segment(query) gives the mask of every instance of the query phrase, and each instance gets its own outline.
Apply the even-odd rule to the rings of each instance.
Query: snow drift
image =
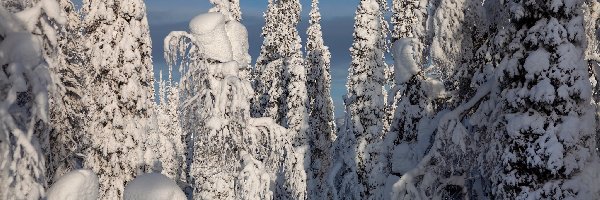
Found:
[[[149,174],[144,174],[137,177],[133,180],[129,182],[125,188],[124,200],[186,200],[187,198],[183,192],[175,182],[164,175],[157,173],[147,173]]]
[[[76,170],[62,176],[57,182],[55,182],[47,192],[47,200],[94,200],[98,199],[98,194],[99,186],[98,177],[90,170]]]

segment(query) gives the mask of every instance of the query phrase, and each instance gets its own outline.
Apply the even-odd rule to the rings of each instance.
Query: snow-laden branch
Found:
[[[427,183],[432,183],[423,180],[419,186],[415,179],[419,176],[426,175],[427,168],[434,158],[440,158],[439,152],[437,152],[443,148],[442,142],[448,138],[449,136],[454,144],[459,146],[463,152],[466,152],[466,145],[464,144],[465,130],[460,121],[464,113],[479,103],[484,97],[490,93],[493,84],[489,82],[484,84],[478,89],[476,94],[467,102],[458,106],[458,107],[451,111],[444,114],[440,120],[438,127],[438,132],[435,137],[435,140],[429,153],[425,155],[418,165],[413,169],[402,175],[400,179],[393,187],[393,199],[427,199],[432,198],[425,193],[426,189],[425,187],[432,187],[424,185]]]

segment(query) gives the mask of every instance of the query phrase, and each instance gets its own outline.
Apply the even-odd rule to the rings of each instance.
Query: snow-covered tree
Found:
[[[424,49],[425,37],[427,28],[424,24],[427,19],[426,6],[426,1],[406,1],[394,0],[392,7],[392,21],[393,26],[392,39],[393,43],[392,52],[394,60],[394,79],[386,109],[391,113],[388,132],[385,137],[387,149],[386,156],[381,162],[394,161],[386,164],[391,173],[400,175],[416,165],[426,149],[429,138],[425,135],[431,132],[419,132],[420,123],[422,119],[429,119],[433,113],[431,93],[428,91],[435,81],[427,76],[424,67]],[[422,124],[429,124],[429,120],[423,120]],[[419,136],[428,141],[418,141]],[[418,148],[414,145],[420,146],[425,148]]]
[[[306,58],[307,78],[307,86],[309,106],[309,123],[308,136],[310,147],[311,158],[310,163],[311,176],[308,181],[309,187],[307,191],[309,195],[308,199],[320,199],[333,198],[326,186],[326,175],[331,165],[332,155],[331,157],[332,144],[335,139],[335,128],[333,108],[333,104],[331,96],[330,53],[328,48],[324,43],[320,24],[321,18],[318,6],[318,0],[313,0],[311,5],[310,20],[310,25],[307,31]]]
[[[0,3],[0,114],[0,160],[0,199],[39,199],[44,197],[46,182],[46,171],[44,155],[39,140],[47,139],[46,130],[38,130],[40,124],[49,124],[48,107],[48,88],[51,83],[50,73],[48,67],[51,63],[46,55],[47,49],[57,49],[56,37],[57,32],[53,25],[64,25],[67,21],[61,14],[60,8],[57,2],[52,0],[44,0],[32,4],[28,4],[10,1]],[[10,11],[4,7],[8,6]]]
[[[269,1],[267,10],[264,15],[265,19],[265,25],[262,29],[262,34],[264,41],[253,73],[255,88],[259,96],[253,106],[253,116],[258,116],[271,117],[280,123],[286,115],[283,112],[283,101],[285,89],[285,74],[283,74],[283,58],[294,57],[301,57],[300,46],[300,38],[296,26],[299,20],[300,6],[299,1],[289,0]],[[283,8],[289,7],[293,1],[292,7],[287,10]]]
[[[499,101],[494,111],[499,114],[490,129],[496,141],[492,147],[497,156],[489,156],[490,162],[497,164],[490,176],[493,198],[544,198],[549,197],[557,199],[571,198],[576,199],[598,199],[598,188],[589,184],[585,184],[586,180],[598,178],[597,167],[594,115],[590,100],[592,93],[587,64],[583,57],[586,40],[583,21],[583,0],[566,2],[559,1],[545,2],[509,2],[505,4],[510,10],[512,19],[508,34],[503,41],[506,53],[499,65],[499,71],[497,77],[497,93]]]
[[[80,26],[81,22],[79,14],[70,0],[59,0],[61,10],[66,14],[67,21],[57,36],[59,50],[48,57],[53,59],[53,63],[50,67],[51,76],[53,80],[53,84],[49,92],[49,105],[50,123],[48,124],[49,132],[49,148],[46,152],[48,181],[51,183],[64,174],[70,171],[81,167],[81,159],[75,155],[81,152],[81,146],[84,129],[85,108],[82,101],[83,94],[82,85],[83,77],[81,77],[84,69],[83,56],[84,49],[80,42],[82,38]]]
[[[585,56],[588,61],[589,67],[592,74],[590,77],[590,80],[592,84],[593,92],[592,98],[596,107],[596,115],[597,123],[595,124],[600,124],[600,84],[598,83],[600,80],[600,2],[593,0],[587,0],[586,2],[584,14],[584,23],[587,41],[587,47],[585,51]],[[600,142],[600,126],[597,126],[596,134],[597,142]]]
[[[147,132],[145,136],[143,150],[144,152],[145,172],[159,172],[174,180],[179,182],[185,189],[185,178],[184,169],[186,168],[185,151],[185,147],[183,143],[182,130],[179,121],[178,109],[179,103],[177,86],[172,79],[172,69],[169,67],[169,78],[164,81],[161,70],[160,75],[160,79],[158,83],[158,99],[160,104],[155,104],[151,114],[150,120],[147,125]]]
[[[99,175],[100,189],[99,197],[103,199],[119,199],[123,197],[123,190],[126,182],[132,179],[140,169],[142,162],[141,154],[142,138],[146,133],[145,125],[152,109],[153,89],[153,70],[151,58],[151,44],[144,1],[91,1],[85,0],[83,4],[83,36],[86,40],[82,43],[86,48],[87,65],[86,78],[84,84],[86,91],[85,102],[88,106],[88,115],[84,141],[90,142],[84,146],[84,167],[92,170]]]
[[[338,153],[338,159],[332,170],[332,176],[334,176],[334,199],[364,199],[380,193],[383,183],[379,177],[371,176],[381,165],[376,160],[377,156],[371,156],[371,153],[377,154],[376,146],[383,131],[383,123],[385,115],[383,87],[386,81],[384,74],[386,66],[384,58],[385,46],[382,23],[380,22],[382,13],[380,4],[375,0],[361,0],[357,9],[355,19],[354,42],[351,48],[352,62],[350,67],[347,86],[348,92],[345,98],[346,114],[344,135],[340,135],[334,151]]]
[[[279,188],[285,188],[286,182],[279,182],[294,174],[285,174],[293,171],[298,159],[291,144],[288,130],[276,124],[269,118],[251,118],[249,100],[254,96],[249,80],[243,77],[243,70],[247,66],[234,60],[233,45],[240,45],[235,40],[247,40],[247,35],[231,35],[228,23],[240,23],[236,21],[227,22],[221,13],[207,13],[195,17],[190,23],[191,33],[178,31],[170,33],[165,40],[165,56],[169,65],[178,64],[182,75],[180,82],[181,123],[184,130],[191,136],[187,142],[191,149],[191,156],[188,181],[193,187],[193,199],[252,199],[257,195],[266,198],[277,193]],[[256,190],[261,192],[250,194],[242,192],[249,189],[247,181],[256,180],[252,177],[260,177],[261,181],[265,181],[265,175],[263,170],[267,171],[269,183],[262,182]],[[250,162],[251,156],[258,162]],[[250,151],[250,155],[241,153]]]
[[[6,0],[1,2],[3,6],[7,11],[15,13],[18,12],[22,11],[26,9],[34,6],[35,2],[34,0]]]
[[[300,38],[297,27],[300,17],[301,6],[299,0],[278,0],[270,1],[265,16],[266,21],[263,30],[264,41],[253,73],[254,87],[257,94],[252,103],[252,117],[270,117],[282,126],[288,128],[293,134],[292,139],[296,154],[289,154],[290,160],[298,161],[286,171],[288,177],[284,180],[286,186],[275,194],[275,199],[288,198],[301,199],[305,198],[306,188],[306,181],[305,162],[304,158],[309,158],[307,128],[308,124],[306,78],[306,72],[302,56]]]
[[[466,176],[477,168],[475,160],[479,147],[474,137],[469,134],[469,126],[463,124],[463,120],[468,121],[464,113],[472,113],[474,105],[480,102],[483,97],[487,95],[485,85],[471,85],[471,77],[475,69],[479,69],[482,62],[474,63],[473,55],[477,46],[481,45],[479,32],[487,32],[486,16],[480,1],[442,1],[433,8],[426,8],[435,11],[430,15],[426,15],[425,8],[414,12],[422,14],[408,18],[416,21],[403,21],[395,26],[407,26],[402,23],[413,23],[421,26],[412,26],[408,33],[404,28],[397,28],[395,36],[400,38],[394,43],[395,74],[396,82],[394,87],[396,107],[390,131],[386,137],[386,143],[391,144],[389,160],[392,175],[400,175],[400,180],[394,186],[394,198],[407,199],[419,198],[424,199],[463,197],[468,193]],[[427,21],[433,22],[431,26],[425,26]],[[412,11],[402,10],[410,15]],[[445,45],[444,41],[453,45]],[[441,81],[449,84],[443,85]],[[482,91],[477,91],[479,86]]]

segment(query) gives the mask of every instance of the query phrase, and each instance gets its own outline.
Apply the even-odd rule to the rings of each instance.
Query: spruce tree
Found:
[[[334,168],[333,172],[336,178],[334,198],[350,199],[365,199],[379,192],[375,190],[381,189],[379,179],[369,179],[369,175],[380,163],[376,163],[376,156],[371,157],[370,152],[374,151],[373,146],[379,139],[383,131],[384,107],[384,96],[383,87],[385,83],[384,71],[386,67],[384,57],[385,45],[381,17],[382,13],[380,4],[375,0],[361,0],[357,9],[355,19],[354,42],[351,48],[352,62],[350,67],[347,86],[348,92],[345,98],[346,114],[344,135],[340,136],[335,150],[339,155],[339,160]]]
[[[48,143],[49,133],[47,126],[50,122],[50,117],[48,113],[48,89],[53,82],[49,68],[54,67],[58,46],[56,27],[66,25],[66,19],[61,15],[60,6],[56,1],[49,0],[35,3],[28,1],[8,1],[0,3],[0,76],[0,138],[0,190],[0,199],[39,199],[44,198],[45,189],[47,185],[45,153],[49,148]]]
[[[294,133],[291,137],[295,153],[290,153],[285,173],[284,186],[280,186],[274,198],[283,198],[304,199],[306,194],[306,173],[304,167],[309,165],[304,163],[310,161],[304,160],[310,152],[307,151],[308,140],[307,135],[308,118],[307,107],[306,72],[302,56],[300,40],[297,27],[300,17],[301,6],[298,0],[278,0],[270,1],[265,16],[266,21],[263,31],[264,42],[253,73],[254,88],[257,96],[252,101],[252,117],[269,117],[273,119],[279,124]]]
[[[498,157],[489,157],[490,161],[498,163],[490,176],[493,198],[513,198],[592,199],[597,198],[597,187],[584,184],[574,184],[589,179],[596,179],[598,175],[593,168],[597,167],[594,115],[591,105],[592,88],[589,79],[588,67],[584,55],[586,38],[584,32],[582,0],[562,4],[562,2],[510,2],[506,4],[511,12],[511,23],[508,29],[508,33],[502,43],[506,53],[499,66],[498,79],[498,96],[500,100],[494,111],[500,114],[489,130],[494,133],[495,142],[493,148],[498,153]]]
[[[307,86],[309,106],[309,130],[308,130],[311,158],[311,167],[312,171],[311,176],[308,181],[309,185],[308,191],[310,199],[314,199],[333,198],[326,186],[326,178],[327,171],[331,165],[332,158],[331,153],[332,143],[335,138],[335,128],[333,108],[333,103],[331,97],[330,53],[327,46],[324,45],[320,23],[321,18],[318,6],[319,0],[313,0],[311,5],[310,20],[310,25],[307,31],[306,58],[307,76]]]
[[[58,35],[58,49],[55,64],[50,69],[53,80],[53,85],[49,92],[50,135],[49,140],[50,147],[46,154],[48,174],[49,185],[67,172],[81,167],[81,158],[75,156],[81,153],[82,141],[82,137],[84,129],[85,108],[83,104],[82,98],[84,94],[82,82],[84,49],[80,42],[82,40],[80,27],[81,23],[80,16],[73,4],[70,0],[62,0],[59,2],[62,11],[66,14],[66,23],[62,28]]]
[[[144,2],[140,1],[87,1],[83,1],[83,35],[86,41],[82,43],[87,49],[86,54],[88,66],[86,73],[85,87],[88,92],[85,98],[85,102],[89,107],[85,140],[89,141],[84,150],[84,168],[90,169],[99,175],[100,187],[99,197],[103,199],[117,199],[122,198],[125,184],[134,178],[140,167],[141,157],[142,138],[145,134],[145,124],[148,120],[151,108],[153,96],[153,70],[151,62],[151,44]]]

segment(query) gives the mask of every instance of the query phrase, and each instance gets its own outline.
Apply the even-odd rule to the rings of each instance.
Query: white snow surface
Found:
[[[413,38],[402,38],[393,43],[392,52],[394,60],[394,78],[396,82],[400,84],[408,81],[414,75],[418,73],[420,69],[415,60],[415,53],[414,48],[419,45],[414,45],[420,41]]]
[[[96,200],[98,196],[99,185],[98,178],[91,170],[83,169],[79,170],[75,170],[68,173],[63,176],[51,186],[47,193],[47,200]]]
[[[126,185],[124,195],[124,200],[185,200],[187,199],[184,193],[174,181],[170,179],[166,176],[158,173],[149,173],[138,176],[133,180]]]

